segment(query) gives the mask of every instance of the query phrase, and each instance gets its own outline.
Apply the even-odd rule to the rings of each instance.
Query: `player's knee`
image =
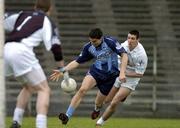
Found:
[[[48,94],[49,93],[50,95],[51,91],[51,90],[49,86],[48,86],[46,90]]]
[[[124,102],[125,101],[127,97],[126,97],[122,99],[121,102]]]
[[[105,99],[104,104],[109,104],[111,100]]]
[[[82,88],[80,88],[79,91],[78,91],[80,96],[84,96],[86,94],[87,90]]]
[[[111,102],[110,107],[112,110],[116,110],[115,109],[118,104],[117,102]]]
[[[51,92],[51,90],[49,86],[47,85],[48,86],[44,86],[41,91],[49,95]]]

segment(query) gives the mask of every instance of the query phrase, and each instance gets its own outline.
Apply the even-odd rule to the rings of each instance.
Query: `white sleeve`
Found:
[[[145,71],[147,66],[147,56],[146,55],[142,55],[137,58],[139,58],[137,63],[136,64],[135,68],[135,72],[140,74],[144,74]]]
[[[58,31],[57,28],[53,27],[51,22],[45,15],[45,17],[42,30],[43,32],[43,41],[47,50],[49,51],[51,48],[53,44],[61,44],[59,37],[59,33],[56,31]]]
[[[43,34],[43,41],[45,46],[48,51],[51,49],[51,45],[52,33],[52,26],[50,20],[45,16],[42,30],[43,32],[42,36]]]
[[[10,15],[10,16],[5,18],[4,21],[4,27],[5,31],[10,32],[14,29],[14,26],[19,15],[20,14],[12,14],[14,15]]]

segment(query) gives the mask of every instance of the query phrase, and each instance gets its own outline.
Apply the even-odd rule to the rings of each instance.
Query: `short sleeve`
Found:
[[[135,72],[140,74],[144,74],[145,71],[147,66],[147,56],[144,55],[142,56],[137,57],[139,58],[135,66]]]

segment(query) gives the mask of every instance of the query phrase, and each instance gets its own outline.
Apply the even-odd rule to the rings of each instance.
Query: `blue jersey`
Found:
[[[121,55],[121,53],[126,53],[125,49],[123,48],[117,40],[111,37],[103,37],[101,44],[97,47],[93,46],[90,41],[86,44],[85,45],[81,53],[77,59],[76,61],[79,63],[83,63],[92,59],[94,59],[95,60],[87,74],[89,74],[96,80],[97,86],[102,94],[107,96],[112,87],[116,79],[119,75],[118,62],[118,55]]]
[[[91,67],[90,70],[97,70],[102,73],[111,74],[119,71],[118,68],[118,55],[121,55],[121,53],[125,53],[126,52],[125,50],[115,38],[110,37],[106,36],[108,37],[103,37],[101,44],[97,47],[94,46],[89,42],[84,46],[83,50],[79,56],[76,61],[79,63],[82,63],[90,60],[94,58],[95,60],[95,61]]]
[[[111,37],[103,37],[101,44],[97,47],[93,46],[90,41],[84,46],[83,50],[79,56],[76,61],[79,63],[82,63],[88,61],[92,59],[96,59],[95,60],[87,74],[89,74],[96,80],[96,84],[100,91],[103,95],[108,95],[108,94],[112,87],[116,79],[119,75],[118,62],[118,55],[121,55],[121,53],[126,53],[125,49],[121,46],[117,40]]]

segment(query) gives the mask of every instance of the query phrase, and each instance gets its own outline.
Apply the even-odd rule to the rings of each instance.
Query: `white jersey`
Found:
[[[17,27],[15,24],[16,22],[17,24],[17,20],[22,13],[23,12],[21,12],[17,14],[10,15],[9,17],[5,18],[4,23],[4,28],[6,31],[8,33],[13,31],[15,27],[19,33],[17,34],[20,34],[24,37],[18,41],[16,42],[20,42],[31,49],[32,49],[40,44],[40,42],[43,42],[47,50],[49,51],[54,43],[58,44],[62,44],[61,43],[58,36],[59,36],[58,30],[57,29],[54,25],[49,19],[47,16],[43,15],[42,15],[40,11],[36,11],[38,12],[33,12],[35,14],[29,16],[28,14],[24,14],[24,15],[28,15],[25,19],[23,19],[24,21],[19,23]],[[39,17],[38,16],[44,18],[42,19],[43,21],[41,23],[40,18],[38,19],[39,21],[39,23],[36,22],[36,23],[31,22],[31,18],[35,15],[35,16]],[[29,34],[26,29],[26,32],[20,30],[24,27],[25,27],[28,26],[28,29],[33,31],[32,32],[29,31]],[[39,25],[34,25],[32,24],[37,24]],[[32,12],[28,12],[31,13],[33,13]],[[27,34],[27,38],[26,36]],[[42,27],[39,27],[40,26]],[[35,29],[33,30],[32,29]],[[14,40],[13,41],[14,43]]]
[[[126,67],[127,72],[130,71],[136,72],[136,73],[140,74],[144,74],[144,73],[146,69],[148,60],[147,55],[144,48],[141,43],[138,42],[138,44],[131,52],[128,45],[128,41],[125,41],[125,42],[121,44],[127,52],[128,57],[128,61],[127,68]],[[136,85],[137,86],[140,79],[140,78],[131,77],[127,77],[126,79],[126,83],[122,83],[121,86],[123,86],[127,87],[133,90],[135,90]],[[119,84],[115,83],[115,86],[118,87],[120,86]]]
[[[21,13],[11,15],[4,19],[4,27],[5,29],[8,34],[4,48],[4,54],[5,66],[6,76],[14,75],[16,77],[20,76],[31,71],[33,70],[31,69],[38,69],[38,71],[41,67],[37,58],[36,57],[34,51],[33,53],[33,48],[37,46],[42,42],[43,42],[45,46],[48,51],[54,46],[52,45],[61,45],[60,41],[59,36],[57,32],[57,28],[55,26],[45,14],[42,11],[26,12],[19,12]]]

